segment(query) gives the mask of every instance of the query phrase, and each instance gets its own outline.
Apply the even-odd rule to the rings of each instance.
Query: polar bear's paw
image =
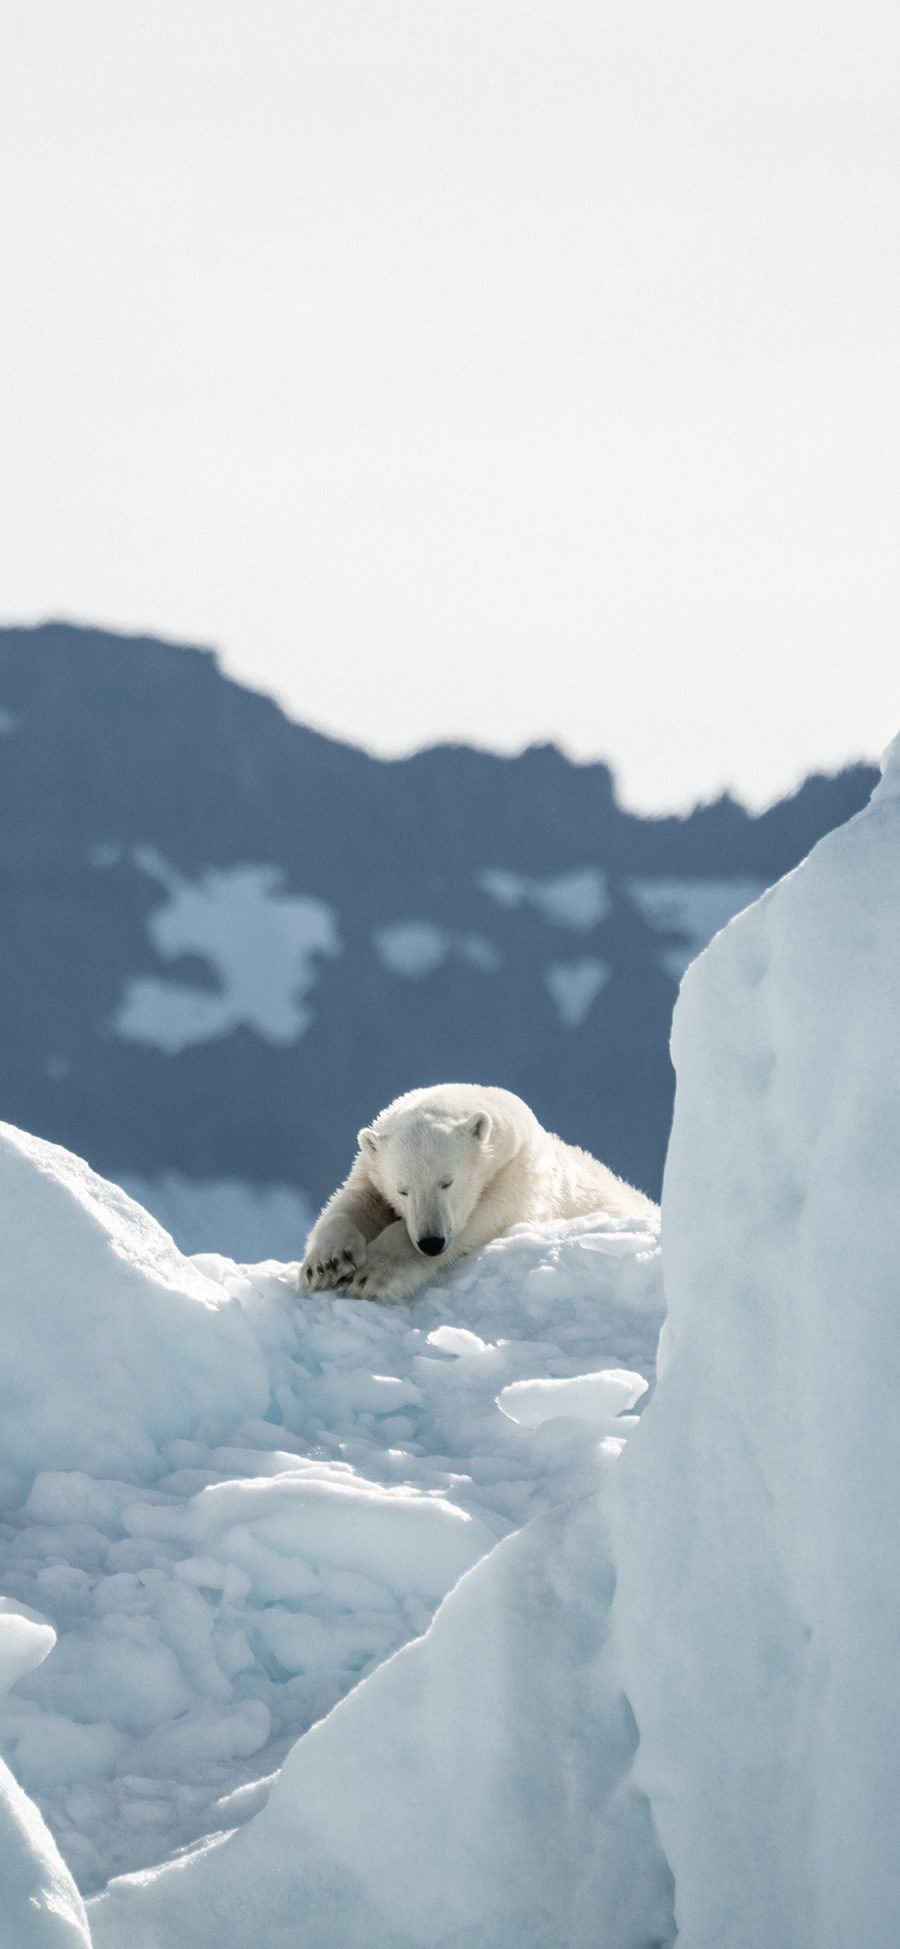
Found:
[[[395,1267],[369,1265],[360,1272],[338,1281],[338,1290],[342,1296],[389,1304],[410,1298],[424,1280],[401,1273]]]
[[[299,1268],[298,1283],[301,1292],[316,1292],[338,1289],[344,1290],[365,1268],[367,1253],[366,1242],[361,1230],[344,1219],[336,1218],[316,1227],[308,1243],[306,1255]]]
[[[410,1245],[405,1226],[396,1222],[369,1244],[364,1265],[348,1277],[341,1277],[338,1282],[339,1291],[349,1297],[390,1304],[410,1298],[427,1282],[430,1268],[415,1255]]]

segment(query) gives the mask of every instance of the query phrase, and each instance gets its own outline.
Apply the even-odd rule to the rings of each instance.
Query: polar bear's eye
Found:
[[[399,1197],[404,1198],[408,1196],[408,1192],[406,1188],[402,1189],[398,1188],[397,1194]]]
[[[451,1178],[440,1182],[439,1188],[442,1190],[446,1190],[450,1188],[454,1182]]]

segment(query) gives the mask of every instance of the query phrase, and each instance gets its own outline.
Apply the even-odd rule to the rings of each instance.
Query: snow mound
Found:
[[[604,1926],[615,1949],[645,1949],[671,1940],[671,1886],[643,1793],[630,1782],[635,1730],[609,1646],[608,1616],[614,1581],[603,1507],[607,1478],[635,1418],[627,1413],[647,1386],[659,1327],[658,1252],[652,1220],[622,1226],[596,1218],[517,1228],[428,1290],[413,1309],[380,1309],[349,1301],[304,1301],[293,1410],[280,1380],[274,1389],[293,1428],[339,1451],[356,1474],[344,1493],[368,1498],[358,1513],[356,1579],[403,1586],[423,1623],[440,1579],[448,1593],[425,1634],[369,1668],[369,1676],[295,1743],[255,1818],[155,1872],[118,1879],[89,1908],[96,1949],[150,1949],[185,1941],[194,1949],[244,1949],[261,1935],[270,1949],[296,1945],[300,1915],[305,1949],[406,1949],[471,1944],[473,1949],[557,1949],[562,1941],[588,1944]],[[410,1521],[414,1483],[442,1526],[437,1567]],[[366,1482],[402,1480],[388,1530],[373,1526]],[[247,1301],[265,1333],[265,1275],[221,1268],[229,1284],[253,1283]],[[342,1619],[321,1613],[310,1659],[334,1657]],[[300,1610],[277,1626],[302,1659],[312,1620]],[[229,1517],[241,1486],[204,1491],[207,1506],[221,1495]],[[474,1566],[458,1580],[449,1550],[463,1546]],[[624,1351],[644,1375],[602,1361]],[[234,1801],[220,1814],[219,1827],[235,1827]]]
[[[433,1774],[451,1798],[466,1769],[472,1782],[457,1834],[508,1818],[492,1787],[505,1745],[519,1776],[523,1814],[495,1854],[506,1876],[538,1843],[541,1797],[525,1794],[531,1735],[524,1703],[548,1644],[560,1657],[546,1672],[542,1725],[557,1707],[578,1721],[593,1687],[606,1702],[615,1739],[599,1773],[585,1742],[580,1820],[594,1794],[623,1807],[629,1847],[650,1848],[657,1885],[661,1871],[641,1795],[627,1799],[632,1723],[603,1661],[612,1578],[596,1494],[635,1419],[629,1411],[652,1373],[661,1312],[658,1242],[652,1220],[617,1225],[598,1217],[515,1229],[401,1309],[331,1298],[298,1299],[291,1266],[240,1267],[214,1253],[186,1261],[148,1214],[65,1152],[6,1128],[1,1143],[0,1293],[5,1343],[0,1587],[43,1634],[44,1660],[12,1664],[21,1621],[0,1615],[0,1655],[14,1680],[0,1703],[0,1751],[39,1808],[84,1893],[135,1870],[92,1910],[95,1939],[137,1943],[159,1908],[167,1949],[202,1941],[193,1880],[220,1865],[233,1942],[278,1941],[278,1907],[312,1902],[312,1884],[286,1832],[306,1825],[319,1763],[348,1768],[357,1778],[359,1824],[370,1822],[381,1753],[384,1808],[408,1796],[410,1821],[435,1837],[440,1800],[425,1818],[425,1782]],[[337,1847],[332,1908],[322,1895],[320,1939],[352,1941],[346,1859]],[[251,1897],[225,1893],[238,1839],[261,1878]],[[453,1727],[491,1728],[480,1784]],[[582,1625],[548,1591],[574,1577],[584,1548]],[[373,1870],[358,1916],[393,1902],[392,1885]],[[484,1915],[509,1918],[500,1880],[491,1895],[484,1838]],[[510,1682],[502,1688],[497,1637],[509,1601]],[[309,1877],[322,1872],[330,1844],[310,1828]],[[420,1722],[421,1686],[447,1700]],[[409,1928],[428,1928],[425,1897]],[[240,1828],[235,1844],[209,1840]],[[185,1845],[195,1851],[158,1872]]]
[[[584,1499],[541,1515],[496,1547],[448,1596],[426,1635],[399,1652],[293,1748],[264,1808],[248,1826],[155,1874],[116,1882],[90,1909],[96,1949],[156,1949],[183,1941],[195,1949],[244,1949],[261,1938],[270,1949],[424,1949],[424,1945],[471,1945],[473,1949],[547,1949],[604,1942],[618,1949],[645,1949],[671,1941],[671,1887],[644,1797],[629,1779],[636,1737],[609,1648],[608,1613],[613,1586],[606,1529],[597,1490],[612,1458],[595,1448],[593,1470],[583,1473]]]
[[[45,1823],[8,1768],[0,1760],[0,1940],[11,1949],[90,1949],[90,1936],[83,1902]],[[49,1655],[54,1643],[54,1632],[45,1624],[22,1613],[0,1599],[0,1691],[4,1691]]]
[[[668,1350],[659,1388],[619,1470],[617,1623],[625,1681],[641,1735],[635,1764],[676,1881],[679,1949],[892,1949],[900,1937],[900,1852],[896,1845],[900,1693],[897,1679],[900,1609],[897,1484],[900,1479],[900,1198],[900,740],[869,808],[817,846],[807,861],[722,933],[687,975],[676,1013],[673,1045],[679,1084],[663,1201]]]
[[[160,1445],[206,1421],[226,1426],[245,1415],[264,1413],[270,1396],[264,1360],[240,1308],[177,1251],[168,1235],[141,1208],[66,1151],[3,1124],[0,1128],[0,1335],[4,1349],[0,1382],[0,1479],[7,1502],[41,1469],[80,1469],[92,1475],[123,1474],[140,1480],[158,1472]]]

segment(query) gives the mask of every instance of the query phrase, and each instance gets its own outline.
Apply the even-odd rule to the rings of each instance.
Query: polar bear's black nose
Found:
[[[438,1256],[443,1252],[446,1242],[444,1236],[434,1235],[428,1235],[418,1239],[417,1243],[420,1251],[429,1256]]]

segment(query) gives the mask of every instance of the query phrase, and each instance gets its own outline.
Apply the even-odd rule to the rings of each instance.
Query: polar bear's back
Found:
[[[657,1208],[645,1194],[622,1179],[590,1153],[538,1127],[541,1140],[514,1162],[512,1171],[520,1161],[527,1181],[522,1183],[520,1195],[529,1202],[528,1216],[535,1220],[573,1217],[600,1211],[615,1219],[652,1215]]]

